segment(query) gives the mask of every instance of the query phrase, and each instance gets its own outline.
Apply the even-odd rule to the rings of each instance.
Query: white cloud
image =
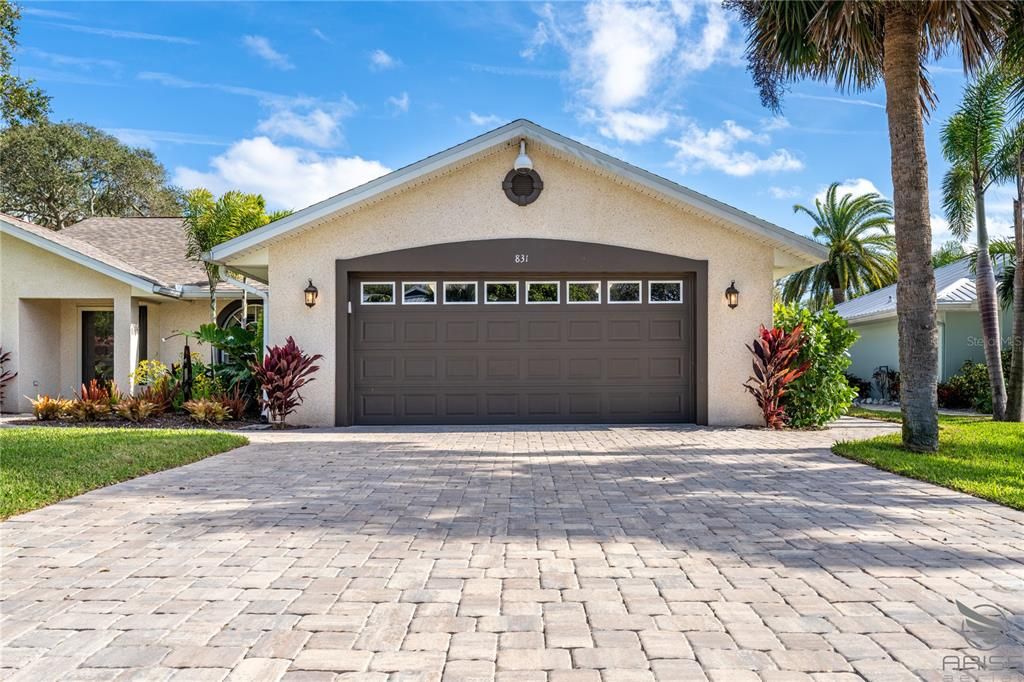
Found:
[[[253,54],[259,57],[275,68],[283,70],[292,70],[294,66],[286,55],[274,49],[267,38],[263,36],[251,35],[247,35],[243,37],[243,43],[248,50]]]
[[[216,138],[201,134],[173,131],[130,128],[105,128],[106,132],[118,138],[122,143],[132,146],[154,148],[160,143],[219,146],[227,146],[227,143]]]
[[[675,164],[682,172],[695,171],[711,168],[733,176],[742,177],[764,172],[780,172],[801,170],[804,166],[803,162],[787,149],[779,148],[764,156],[749,150],[738,149],[742,142],[763,145],[770,143],[770,137],[765,133],[756,133],[730,120],[725,120],[719,128],[702,129],[696,122],[688,121],[683,128],[683,134],[675,140],[668,140],[668,144],[676,149]]]
[[[760,124],[760,129],[765,132],[773,132],[788,129],[792,126],[786,117],[782,116],[775,116],[769,119],[761,119]]]
[[[837,189],[837,197],[841,197],[847,194],[855,196],[872,193],[876,193],[884,197],[884,195],[871,180],[864,178],[849,178],[840,183]],[[817,201],[824,201],[829,186],[823,186],[815,195],[814,199]]]
[[[273,111],[269,117],[259,122],[255,130],[277,138],[289,137],[301,140],[320,147],[328,147],[338,144],[341,140],[341,120],[354,111],[354,106],[342,106],[327,110],[319,107],[303,112],[288,108],[281,108]]]
[[[193,45],[198,44],[196,40],[179,36],[102,28],[76,24],[53,24],[62,28],[76,32],[103,36],[108,38],[151,41]]]
[[[718,61],[722,60],[732,63],[737,63],[741,60],[743,45],[741,41],[729,41],[731,26],[727,15],[720,3],[710,2],[705,4],[706,10],[706,22],[697,40],[689,39],[685,41],[679,52],[681,65],[688,71],[702,71],[709,68]],[[685,13],[680,17],[684,24],[688,22],[691,14]]]
[[[395,68],[401,65],[400,61],[381,49],[377,49],[372,52],[370,56],[370,60],[371,68],[375,70],[386,70]]]
[[[403,113],[408,111],[410,104],[410,98],[408,93],[403,91],[400,96],[392,96],[388,98],[388,103],[392,105],[396,110]]]
[[[98,58],[75,56],[50,52],[31,47],[19,48],[19,52],[36,57],[58,67],[69,66],[89,71],[96,67],[100,67],[113,71],[120,71],[122,64],[114,60]]]
[[[638,143],[648,141],[662,132],[669,125],[670,117],[663,112],[643,113],[623,110],[608,112],[602,115],[594,114],[601,117],[599,132],[606,137],[621,142]]]
[[[497,126],[503,123],[504,119],[497,115],[492,114],[484,115],[480,115],[470,110],[468,117],[471,124],[486,127]]]
[[[803,190],[798,186],[783,187],[775,186],[768,187],[769,194],[776,199],[791,199],[800,196]]]
[[[39,8],[37,7],[28,6],[20,8],[21,14],[25,16],[32,16],[45,18],[71,20],[77,19],[76,15],[62,11]]]
[[[318,28],[312,28],[311,32],[315,37],[324,42],[329,44],[333,44],[333,40],[332,40]]]
[[[833,96],[821,96],[802,93],[787,93],[786,97],[809,100],[829,102],[846,105],[885,109],[885,105],[867,100],[853,98]]]
[[[302,208],[361,184],[387,173],[391,170],[379,162],[358,157],[326,156],[298,148],[278,145],[268,138],[262,136],[238,141],[222,154],[210,159],[210,170],[205,172],[186,167],[178,167],[174,174],[174,183],[184,188],[205,187],[218,194],[234,189],[262,194],[272,208]]]

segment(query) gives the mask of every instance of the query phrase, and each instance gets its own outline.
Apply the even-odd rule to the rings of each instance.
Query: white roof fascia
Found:
[[[319,221],[356,204],[479,154],[496,145],[522,137],[530,138],[565,154],[582,160],[651,190],[697,208],[707,214],[738,226],[813,264],[825,260],[828,252],[823,245],[723,203],[541,127],[529,121],[521,119],[306,208],[287,217],[214,247],[205,257],[219,263],[258,247],[266,242],[283,236],[292,231]]]
[[[141,290],[173,298],[180,298],[181,294],[177,289],[165,287],[102,262],[64,245],[39,236],[10,223],[0,218],[0,226],[3,232],[59,256]]]

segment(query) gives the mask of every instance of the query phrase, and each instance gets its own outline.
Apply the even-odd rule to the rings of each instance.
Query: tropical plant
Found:
[[[33,411],[33,415],[40,421],[49,421],[57,419],[61,416],[66,413],[70,406],[71,401],[65,399],[58,395],[56,398],[46,395],[37,395],[36,399],[29,398]]]
[[[840,304],[848,299],[891,284],[896,280],[897,266],[895,251],[895,239],[890,230],[893,218],[892,203],[873,192],[857,196],[847,193],[840,197],[838,193],[839,183],[832,183],[826,192],[824,200],[816,199],[814,211],[800,204],[793,206],[794,212],[806,213],[814,222],[812,236],[828,248],[829,254],[825,262],[789,276],[783,284],[783,300],[787,303],[799,303],[807,297],[814,310],[827,307],[829,303]]]
[[[153,405],[153,416],[158,416],[173,409],[176,400],[180,394],[180,386],[172,380],[172,375],[168,374],[150,385],[146,385],[137,390],[136,397]]]
[[[158,360],[152,359],[145,359],[138,362],[136,368],[131,374],[132,383],[136,386],[152,386],[165,379],[169,374],[169,369],[165,364]]]
[[[107,403],[108,406],[117,401],[112,396],[118,392],[113,383],[109,387],[99,380],[94,378],[87,383],[83,383],[79,392],[75,395],[76,400]]]
[[[269,411],[272,424],[278,428],[283,428],[287,418],[303,400],[298,390],[307,383],[316,379],[309,376],[320,368],[313,363],[323,358],[320,354],[308,355],[299,348],[293,338],[289,336],[284,346],[267,347],[262,363],[253,363],[252,370],[263,392],[260,401],[261,405]]]
[[[3,407],[5,398],[5,390],[7,385],[17,376],[17,372],[11,370],[6,367],[11,362],[11,351],[5,351],[0,346],[0,410]]]
[[[69,402],[65,411],[66,415],[72,420],[81,422],[98,420],[108,415],[112,409],[109,400],[87,399],[78,398]]]
[[[992,239],[989,244],[989,253],[995,272],[996,288],[998,303],[1001,308],[1012,308],[1014,301],[1014,281],[1016,276],[1017,248],[1014,238]],[[977,252],[973,251],[963,257],[970,263],[970,268],[973,273],[977,273]]]
[[[186,401],[183,406],[193,421],[210,424],[218,424],[222,423],[231,416],[228,410],[218,400],[204,399]]]
[[[255,396],[255,381],[250,365],[259,361],[259,353],[261,345],[261,339],[254,330],[250,330],[238,325],[226,328],[222,328],[215,324],[203,324],[194,334],[196,338],[220,351],[222,361],[214,366],[215,375],[230,389],[239,388],[243,394]]]
[[[179,191],[167,185],[166,171],[150,150],[129,147],[110,135],[94,127],[79,123],[64,122],[25,125],[0,132],[0,155],[4,160],[4,181],[0,186],[0,211],[57,230],[91,216],[132,216],[175,215],[180,213]]]
[[[186,257],[201,263],[206,271],[210,292],[210,322],[216,324],[216,289],[219,278],[219,265],[204,261],[204,255],[214,247],[233,238],[251,231],[273,221],[289,215],[291,211],[266,212],[265,201],[261,195],[230,191],[217,198],[208,190],[200,188],[186,193],[184,200],[184,217],[187,244]]]
[[[1007,385],[1008,395],[1006,417],[1007,421],[1024,422],[1024,118],[1011,130],[1016,140],[1016,150],[1007,161],[1010,170],[1008,174],[1014,185],[1015,195],[1013,199],[1014,249],[1012,274],[1009,280],[1004,279],[1000,284],[1000,288],[1005,283],[1012,292],[1012,303],[1014,312],[1010,339],[1012,358],[1007,374]],[[1024,4],[1017,7],[1022,23],[1016,27],[1019,50],[1016,61],[1017,69],[1016,92],[1018,99],[1018,113],[1024,115]],[[1011,268],[1005,267],[1003,273],[1007,274]]]
[[[34,80],[22,79],[12,73],[13,56],[17,48],[18,22],[21,17],[20,7],[9,0],[0,0],[0,116],[7,127],[15,127],[25,122],[38,122],[45,121],[50,110],[50,97],[37,87]]]
[[[115,410],[118,415],[127,420],[136,423],[140,422],[160,414],[160,409],[156,404],[147,400],[141,396],[131,396],[123,399],[116,405]]]
[[[237,384],[230,392],[225,392],[213,398],[221,403],[229,412],[233,419],[242,419],[248,411],[250,402],[249,398],[243,393]]]
[[[953,264],[961,260],[968,255],[962,243],[957,240],[951,240],[944,243],[932,253],[932,264],[933,268],[937,268]]]
[[[794,306],[778,305],[774,311],[774,326],[790,333],[798,327],[803,330],[796,362],[807,370],[790,383],[782,402],[790,425],[797,428],[819,428],[837,419],[847,411],[858,394],[857,389],[851,387],[845,373],[851,362],[849,349],[860,335],[849,327],[847,321],[831,308],[815,312]]]
[[[975,285],[980,315],[986,363],[990,374],[994,419],[1001,420],[1005,417],[1007,396],[1004,376],[1000,362],[1001,344],[995,274],[991,258],[985,207],[985,194],[991,186],[1006,179],[1008,170],[1006,159],[1012,155],[1006,147],[1013,144],[1013,137],[1004,130],[1007,118],[1008,83],[1001,69],[991,68],[983,71],[966,87],[962,103],[941,131],[943,155],[951,165],[943,180],[943,204],[950,228],[955,236],[966,240],[973,227],[977,240]]]
[[[798,325],[789,331],[776,327],[769,329],[761,325],[758,336],[751,345],[746,345],[753,355],[753,374],[743,386],[753,396],[762,412],[766,427],[773,429],[781,429],[785,427],[788,420],[782,400],[786,392],[787,386],[804,374],[809,368],[808,362],[797,365],[802,343],[802,327]]]
[[[782,97],[789,84],[805,78],[834,84],[840,91],[867,90],[884,83],[891,152],[895,235],[898,255],[897,306],[901,367],[904,374],[902,402],[904,446],[914,450],[935,452],[938,447],[937,385],[939,360],[934,271],[930,263],[931,239],[924,115],[936,100],[925,65],[954,46],[960,47],[964,69],[973,73],[1001,46],[1016,9],[1013,2],[946,2],[938,0],[915,2],[848,1],[726,0],[727,5],[737,10],[748,31],[746,57],[764,105],[780,111]]]

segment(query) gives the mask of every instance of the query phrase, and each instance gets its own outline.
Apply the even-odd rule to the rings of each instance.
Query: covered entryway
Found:
[[[649,422],[701,422],[706,419],[706,319],[703,263],[631,249],[562,241],[529,239],[484,241],[433,246],[339,262],[339,281],[348,285],[338,313],[349,318],[339,339],[339,357],[345,351],[349,396],[338,412],[356,424],[632,423]]]

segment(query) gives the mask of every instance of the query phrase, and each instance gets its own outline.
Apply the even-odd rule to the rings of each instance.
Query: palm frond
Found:
[[[942,192],[944,212],[952,233],[956,237],[963,240],[969,236],[973,228],[975,216],[975,201],[972,171],[966,166],[961,164],[951,167],[944,176],[942,186]]]

